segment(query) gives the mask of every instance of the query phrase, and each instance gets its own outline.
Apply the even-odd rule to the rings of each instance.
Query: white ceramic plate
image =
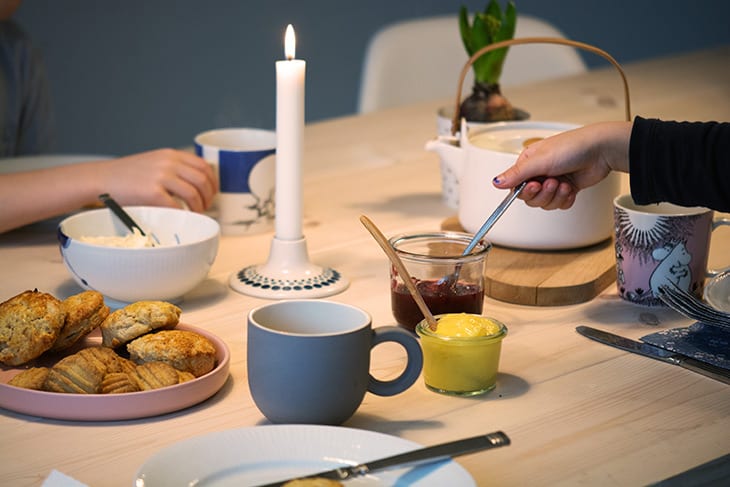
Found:
[[[42,169],[75,163],[106,159],[112,158],[107,155],[30,155],[8,158],[0,158],[0,174],[14,173],[15,172]]]
[[[216,393],[224,384],[228,376],[230,360],[230,353],[225,343],[218,337],[202,329],[181,324],[176,329],[195,331],[208,338],[216,348],[216,367],[208,373],[191,381],[155,390],[120,394],[78,394],[46,392],[16,387],[6,384],[12,377],[20,372],[22,368],[0,367],[0,407],[20,413],[52,419],[95,421],[121,420],[141,418],[177,411],[201,402]],[[101,341],[101,332],[97,329],[87,336],[79,346],[99,345]],[[27,366],[50,365],[42,357]]]
[[[381,433],[344,427],[300,425],[270,425],[222,431],[193,438],[173,445],[150,457],[137,472],[135,486],[140,487],[156,487],[174,485],[193,485],[197,487],[250,486],[287,479],[345,465],[353,465],[420,448],[417,443]],[[451,460],[412,468],[394,469],[375,473],[348,481],[347,485],[357,485],[460,486],[475,486],[473,478],[459,465]]]
[[[708,282],[704,291],[704,298],[710,305],[719,310],[730,312],[730,271],[726,271],[719,274]]]

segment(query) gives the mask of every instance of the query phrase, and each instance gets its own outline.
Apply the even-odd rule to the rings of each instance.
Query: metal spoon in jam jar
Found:
[[[528,181],[527,180],[513,188],[510,192],[489,217],[475,234],[468,246],[464,250],[462,255],[466,255],[470,253],[479,242],[503,214],[506,210],[519,195],[526,185]],[[543,139],[543,137],[532,137],[523,141],[522,145],[525,149],[530,145]],[[454,275],[458,279],[459,268],[458,265]]]
[[[468,255],[482,239],[522,191],[527,183],[527,181],[524,181],[512,189],[506,197],[498,206],[474,235],[470,242],[461,254]],[[439,285],[444,285],[444,283],[449,283],[449,287],[455,285],[458,280],[461,267],[461,263],[457,264],[453,273],[442,278],[438,281]]]

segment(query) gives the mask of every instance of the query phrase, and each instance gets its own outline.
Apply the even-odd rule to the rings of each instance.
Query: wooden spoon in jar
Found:
[[[384,235],[372,221],[366,215],[360,215],[360,221],[372,235],[384,251],[401,276],[407,288],[413,297],[418,307],[428,323],[429,328],[434,332],[437,328],[437,320],[430,311],[402,261]]]

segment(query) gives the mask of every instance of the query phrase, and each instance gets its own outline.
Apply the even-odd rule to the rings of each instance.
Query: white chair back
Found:
[[[358,112],[363,113],[404,104],[455,96],[459,75],[468,58],[460,37],[457,15],[404,21],[384,27],[373,36],[367,48],[363,65],[358,103]],[[587,67],[575,48],[560,45],[531,44],[510,47],[500,81],[502,88],[540,80],[572,75],[586,71]],[[550,24],[538,18],[520,15],[517,21],[515,37],[565,37],[562,32]],[[469,93],[473,82],[473,76],[470,72],[464,83],[464,91]]]

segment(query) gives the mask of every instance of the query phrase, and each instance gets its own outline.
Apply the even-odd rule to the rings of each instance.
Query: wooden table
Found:
[[[699,375],[589,341],[573,331],[577,324],[587,324],[636,338],[660,329],[685,326],[691,322],[669,310],[643,308],[621,301],[612,285],[588,303],[561,307],[528,307],[486,299],[485,313],[506,323],[510,331],[504,343],[498,387],[491,394],[471,399],[448,397],[428,391],[420,381],[405,393],[387,398],[369,395],[347,426],[392,434],[426,445],[500,429],[513,438],[511,447],[457,459],[481,485],[642,485],[666,478],[730,453],[730,387]],[[338,269],[352,282],[346,291],[329,299],[354,304],[370,311],[376,325],[391,324],[387,258],[357,219],[367,213],[386,234],[412,230],[435,229],[453,212],[442,204],[437,155],[424,151],[424,143],[435,134],[435,110],[448,99],[309,125],[306,129],[304,175],[304,229],[312,261]],[[180,412],[142,420],[96,423],[51,421],[0,410],[0,478],[5,486],[38,485],[55,468],[91,486],[131,485],[136,471],[153,453],[176,442],[205,433],[267,423],[253,403],[248,389],[245,360],[245,317],[248,310],[267,301],[232,292],[227,285],[229,276],[243,267],[266,261],[272,234],[223,238],[209,278],[183,301],[183,322],[209,329],[228,343],[232,355],[229,381],[218,394],[203,403]],[[730,46],[712,50],[626,65],[635,114],[678,119],[730,119]],[[582,123],[623,117],[622,87],[612,67],[565,79],[509,89],[507,94],[517,106],[528,107],[534,119]],[[55,242],[54,222],[45,222],[0,236],[0,300],[34,287],[63,298],[79,291],[65,270]],[[382,378],[395,376],[404,364],[399,349],[382,346],[374,350],[374,375]],[[730,236],[719,234],[714,243],[711,264],[725,266]]]

